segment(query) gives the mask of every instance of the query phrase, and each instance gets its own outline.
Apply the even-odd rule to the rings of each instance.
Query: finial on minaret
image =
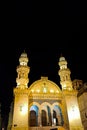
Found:
[[[25,51],[24,49],[24,51],[21,55],[19,59],[20,65],[25,65],[26,66],[27,65],[29,60],[27,56],[27,53]]]
[[[62,54],[61,52],[61,55],[59,59],[59,62],[58,63],[61,70],[63,69],[67,69],[67,62],[65,58]]]

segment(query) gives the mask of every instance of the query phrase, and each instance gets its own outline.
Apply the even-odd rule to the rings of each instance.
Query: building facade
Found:
[[[74,80],[73,83],[73,87],[78,90],[78,96],[77,94],[79,106],[80,110],[81,117],[83,126],[84,126],[84,130],[87,130],[87,83],[84,83],[80,80]]]
[[[29,77],[28,75],[30,71],[30,67],[28,66],[29,58],[28,58],[26,53],[24,51],[19,58],[19,65],[18,65],[16,70],[17,72],[17,76],[16,81],[17,85],[14,89],[14,103],[12,125],[11,130],[49,130],[53,128],[57,128],[61,130],[84,130],[82,123],[77,96],[78,92],[75,88],[74,90],[72,83],[70,75],[71,73],[70,69],[67,66],[67,62],[65,58],[66,57],[60,56],[58,64],[60,68],[58,71],[58,75],[60,76],[60,84],[62,89],[55,83],[52,81],[47,77],[45,77],[41,76],[41,78],[34,82],[29,86],[28,85],[29,81]]]

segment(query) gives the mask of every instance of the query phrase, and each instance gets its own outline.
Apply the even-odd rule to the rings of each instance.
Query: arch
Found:
[[[45,125],[50,125],[51,127],[52,123],[52,117],[51,113],[52,115],[51,110],[52,105],[50,103],[46,102],[45,102],[41,104],[41,111],[44,110],[45,110],[47,119],[47,124]]]
[[[40,104],[36,102],[33,102],[29,104],[29,108],[34,105],[38,106],[38,108],[40,108]]]
[[[60,125],[63,126],[64,123],[64,120],[63,120],[62,110],[61,107],[58,104],[53,105],[53,113],[55,110],[56,116],[54,117],[54,115],[53,115],[53,118],[55,123],[56,122],[56,125]],[[55,121],[56,120],[56,121]]]
[[[42,126],[47,126],[47,115],[45,110],[41,110],[41,114]]]
[[[32,105],[30,108],[29,117],[29,126],[38,126],[38,113],[39,109],[36,105]]]
[[[57,105],[62,109],[62,104],[58,102],[56,102],[52,104],[52,110],[56,104]]]
[[[43,102],[41,105],[41,107],[45,105],[50,107],[51,109],[52,105],[51,104],[47,102]]]
[[[30,112],[29,125],[30,126],[37,126],[36,113],[34,110],[31,110]]]

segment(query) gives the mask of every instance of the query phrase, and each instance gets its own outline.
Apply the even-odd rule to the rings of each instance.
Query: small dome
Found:
[[[65,61],[65,57],[61,57],[60,56],[59,61]]]
[[[19,59],[20,65],[27,65],[27,64],[29,60],[27,56],[27,53],[23,52],[20,57]]]
[[[27,58],[27,53],[23,52],[21,55],[21,57],[26,58]]]

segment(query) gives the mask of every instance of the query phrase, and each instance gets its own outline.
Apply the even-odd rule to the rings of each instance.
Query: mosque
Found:
[[[75,89],[73,87],[70,75],[71,73],[70,69],[67,66],[67,60],[62,55],[59,59],[59,61],[58,63],[59,67],[58,74],[60,78],[60,82],[61,88],[54,82],[52,81],[47,77],[43,76],[39,79],[34,82],[29,86],[28,85],[29,81],[29,77],[28,75],[30,71],[30,67],[28,65],[29,59],[27,55],[28,54],[24,52],[20,55],[19,60],[19,65],[18,65],[16,70],[17,72],[17,76],[16,81],[17,85],[14,89],[13,91],[14,93],[13,112],[12,121],[12,125],[11,130],[84,130],[84,127],[83,127],[78,103],[77,96],[78,91]]]

